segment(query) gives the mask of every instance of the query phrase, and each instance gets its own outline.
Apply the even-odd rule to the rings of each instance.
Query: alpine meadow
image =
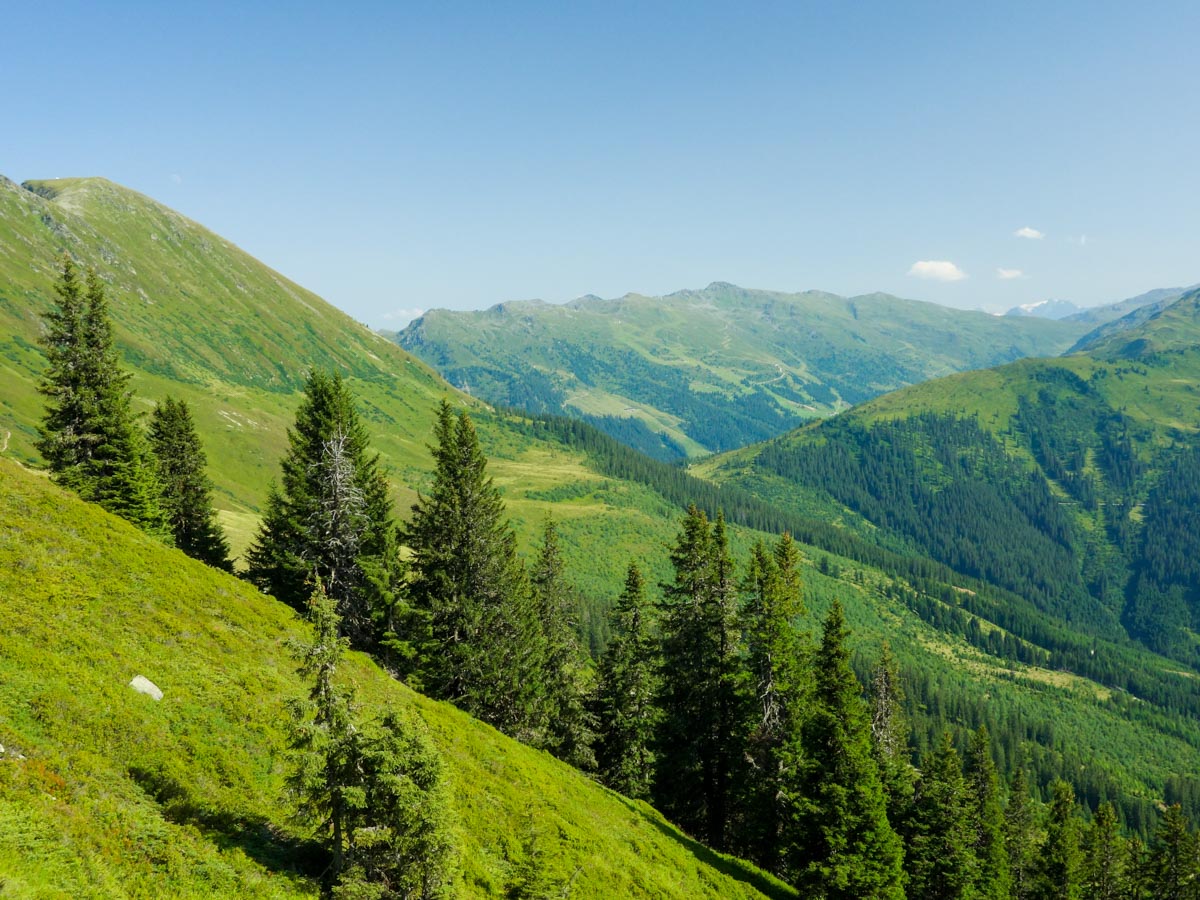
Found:
[[[1190,61],[1200,13],[1185,3],[1135,7],[758,6],[706,1],[686,7],[613,5],[160,7],[128,3],[11,12],[9,150],[0,179],[0,898],[320,898],[324,900],[1085,900],[1200,899],[1200,292],[1194,198],[1199,112]]]

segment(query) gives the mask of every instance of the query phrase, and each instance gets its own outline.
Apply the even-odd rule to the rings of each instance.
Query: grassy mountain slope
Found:
[[[0,177],[0,380],[0,449],[20,460],[37,462],[34,443],[43,403],[35,388],[45,364],[38,343],[42,316],[52,302],[58,256],[65,250],[97,270],[108,286],[118,345],[134,377],[132,384],[142,411],[169,392],[189,401],[208,452],[218,508],[238,554],[250,541],[268,484],[276,476],[305,373],[314,364],[338,369],[348,380],[395,487],[398,510],[404,513],[433,468],[427,450],[435,405],[444,396],[475,411],[496,480],[505,491],[516,524],[526,542],[537,532],[551,507],[560,521],[565,550],[581,574],[581,586],[591,595],[618,591],[627,557],[596,561],[590,548],[601,534],[632,555],[671,538],[673,513],[653,491],[597,475],[582,452],[520,434],[505,419],[455,391],[426,365],[206,229],[145,196],[99,178],[30,182],[25,188]],[[567,501],[555,500],[557,487],[590,484]]]
[[[489,401],[545,412],[569,412],[584,416],[617,438],[663,459],[726,450],[785,432],[806,420],[828,414],[900,386],[967,369],[980,368],[1024,357],[1060,353],[1088,328],[1081,324],[997,317],[878,294],[849,298],[818,292],[795,294],[750,290],[718,282],[701,291],[683,291],[663,297],[629,295],[613,301],[587,297],[562,306],[537,301],[504,303],[482,312],[431,311],[408,326],[396,341],[434,366],[453,383]]]
[[[283,801],[285,701],[304,693],[285,645],[306,629],[291,611],[238,581],[191,561],[9,462],[0,462],[0,570],[6,573],[0,600],[0,832],[0,864],[5,896],[74,897],[316,897],[311,870],[320,860]],[[575,879],[575,897],[787,897],[791,892],[749,866],[711,854],[681,835],[649,807],[622,799],[541,752],[525,748],[450,707],[414,695],[359,654],[351,654],[344,671],[364,709],[398,707],[422,720],[449,763],[462,836],[462,896],[496,896],[505,881],[508,857],[518,854],[529,814],[557,873]],[[139,673],[156,683],[166,694],[158,704],[126,686]]]
[[[1052,360],[1026,360],[992,370],[956,375],[887,395],[836,418],[704,464],[702,474],[757,492],[784,506],[836,519],[872,543],[926,556],[1021,595],[1033,608],[1027,627],[1038,614],[1071,623],[1081,631],[1121,642],[1129,634],[1192,665],[1199,660],[1195,635],[1200,613],[1197,574],[1186,560],[1200,516],[1200,504],[1185,487],[1200,440],[1200,291],[1193,291],[1136,326],[1097,341],[1088,352]]]

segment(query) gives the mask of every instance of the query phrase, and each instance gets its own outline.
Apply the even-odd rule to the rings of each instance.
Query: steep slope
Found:
[[[6,461],[0,461],[0,570],[5,573],[0,599],[0,868],[6,896],[135,897],[285,897],[318,895],[311,875],[320,855],[292,821],[284,798],[286,701],[305,693],[285,645],[306,630],[291,611],[238,581],[187,559]],[[519,745],[452,708],[414,695],[359,654],[351,654],[344,672],[364,709],[401,708],[422,721],[449,761],[461,835],[463,897],[497,896],[531,818],[555,873],[573,880],[576,897],[781,898],[793,893],[747,865],[709,853],[678,832],[649,807],[622,799],[548,756]],[[139,673],[161,687],[165,697],[158,703],[126,686]]]
[[[208,453],[218,507],[237,554],[249,544],[268,485],[275,478],[305,374],[313,365],[335,368],[347,378],[391,476],[399,511],[404,513],[432,471],[428,451],[435,405],[444,396],[475,411],[496,480],[504,488],[515,522],[526,541],[537,532],[551,507],[559,519],[565,548],[590,599],[617,594],[629,556],[596,559],[590,548],[600,533],[631,554],[671,538],[673,511],[653,491],[596,474],[582,451],[527,435],[452,388],[426,365],[211,232],[149,198],[102,179],[67,179],[18,185],[0,177],[0,429],[0,451],[27,462],[38,461],[34,443],[43,403],[35,388],[46,363],[38,345],[42,315],[52,304],[59,255],[67,250],[84,265],[95,266],[108,286],[118,345],[131,372],[139,409],[148,410],[153,401],[171,393],[189,402]],[[577,483],[590,486],[563,502],[556,489]]]
[[[1200,621],[1200,574],[1189,561],[1200,516],[1200,504],[1183,473],[1192,471],[1200,440],[1200,291],[1193,291],[1131,328],[1097,340],[1088,352],[1053,360],[1032,360],[931,382],[888,395],[829,421],[706,464],[708,476],[754,490],[792,508],[836,516],[874,543],[920,554],[1021,595],[1041,613],[1118,641],[1129,634],[1192,665],[1198,660],[1195,630]]]
[[[631,295],[611,301],[588,296],[560,307],[535,301],[500,304],[482,312],[430,311],[397,336],[398,343],[434,366],[453,383],[486,400],[537,411],[581,415],[619,439],[662,459],[729,449],[785,432],[806,420],[828,414],[901,386],[958,371],[1062,351],[1086,329],[1083,325],[1034,319],[1001,318],[878,294],[849,298],[818,292],[791,294],[750,290],[718,282],[701,291],[683,291],[663,297]]]
[[[1082,310],[1070,317],[1071,321],[1083,323],[1098,327],[1122,318],[1145,307],[1154,307],[1150,314],[1168,305],[1200,285],[1193,285],[1189,287],[1165,288],[1155,289],[1118,302]],[[1081,341],[1087,339],[1086,335]]]

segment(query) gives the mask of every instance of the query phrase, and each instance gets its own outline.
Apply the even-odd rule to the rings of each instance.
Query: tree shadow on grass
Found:
[[[640,804],[620,796],[621,802],[664,835],[681,845],[699,861],[733,879],[748,885],[773,900],[795,900],[799,895],[797,891],[765,872],[754,867],[751,863],[714,851],[653,814]]]
[[[318,841],[300,838],[281,832],[268,820],[262,817],[241,815],[232,811],[206,806],[193,798],[185,786],[164,773],[131,766],[128,774],[159,806],[165,819],[177,825],[190,825],[201,831],[207,839],[224,851],[239,849],[262,866],[276,872],[319,879],[331,863],[329,854]]]

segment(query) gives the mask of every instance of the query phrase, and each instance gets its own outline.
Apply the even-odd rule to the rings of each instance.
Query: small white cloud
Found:
[[[384,314],[382,318],[386,321],[394,323],[399,326],[403,326],[422,315],[426,311],[419,308],[402,308]]]
[[[1081,247],[1086,247],[1088,239],[1086,234],[1082,234],[1077,238],[1069,238],[1069,241],[1074,244],[1076,244]]]
[[[170,180],[175,184],[182,184],[184,178],[179,174],[170,174]]]
[[[962,280],[968,277],[957,265],[950,261],[940,260],[924,260],[915,262],[908,271],[908,275],[926,279],[947,282],[953,282]]]
[[[1023,278],[1024,276],[1023,270],[999,267],[996,270],[996,277],[1002,280],[1013,280]]]
[[[1028,226],[1024,226],[1014,232],[1014,236],[1032,240],[1040,240],[1045,237],[1044,233],[1038,230]]]

